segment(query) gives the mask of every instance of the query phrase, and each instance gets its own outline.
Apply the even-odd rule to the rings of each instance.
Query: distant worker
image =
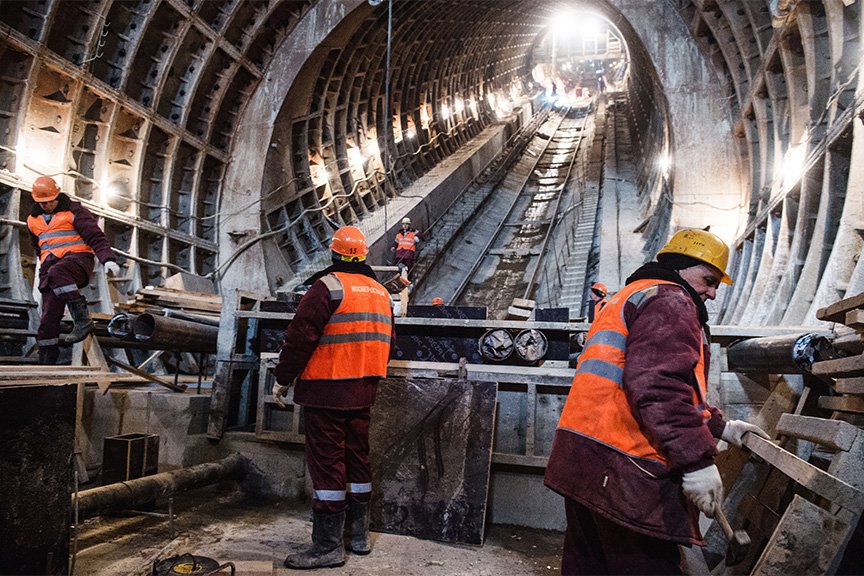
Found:
[[[410,218],[406,217],[402,219],[401,229],[396,236],[394,249],[395,253],[394,264],[404,268],[403,275],[407,278],[414,266],[416,253],[417,244],[420,239],[418,231],[412,227]]]
[[[593,322],[597,314],[605,307],[608,302],[607,297],[607,288],[605,284],[598,282],[592,285],[589,292],[591,303],[589,307],[589,322]]]
[[[34,204],[27,221],[31,243],[39,261],[37,265],[38,288],[42,298],[42,313],[37,335],[40,364],[55,365],[59,356],[60,324],[67,305],[74,323],[71,333],[61,343],[68,345],[84,340],[94,327],[88,311],[86,298],[78,291],[89,283],[94,267],[94,256],[100,260],[109,274],[116,275],[120,270],[108,240],[90,211],[64,193],[52,177],[43,176],[36,179],[31,190]]]
[[[606,83],[604,77],[601,75],[597,77],[596,88],[597,94],[601,94],[605,93],[606,89]]]
[[[393,320],[389,295],[365,261],[368,249],[364,235],[354,226],[344,226],[335,232],[330,246],[333,264],[310,287],[299,303],[294,317],[285,334],[278,363],[274,370],[277,383],[273,385],[273,395],[277,403],[284,406],[282,398],[296,379],[294,402],[304,407],[305,453],[314,492],[312,505],[313,515],[312,546],[305,552],[288,556],[284,563],[287,568],[300,569],[343,566],[344,562],[343,532],[348,512],[350,548],[355,554],[365,555],[371,552],[369,537],[369,506],[372,484],[369,450],[370,407],[374,404],[378,380],[386,376],[392,338]]]
[[[443,299],[439,297],[436,297],[432,299],[431,304],[433,306],[442,306],[445,304],[444,303]]]
[[[738,420],[725,421],[720,411],[706,404],[706,384],[709,362],[706,301],[714,299],[719,283],[733,283],[725,271],[730,250],[718,236],[702,230],[681,230],[658,253],[657,262],[645,264],[634,273],[592,324],[558,425],[545,477],[545,485],[564,496],[567,521],[561,574],[681,574],[679,546],[704,545],[698,524],[699,510],[711,518],[722,501],[723,484],[715,461],[717,436],[739,447],[748,431],[768,439],[767,434],[757,426]]]

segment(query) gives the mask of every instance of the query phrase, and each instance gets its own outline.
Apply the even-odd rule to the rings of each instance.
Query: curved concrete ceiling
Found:
[[[530,93],[532,55],[558,10],[568,7],[599,13],[616,26],[625,40],[631,64],[626,94],[643,160],[639,179],[646,192],[646,248],[655,249],[675,226],[708,226],[736,243],[734,273],[738,281],[726,297],[721,319],[728,322],[797,323],[813,317],[816,308],[864,284],[856,264],[861,248],[860,171],[853,133],[860,129],[860,1],[846,0],[815,2],[744,0],[618,0],[581,2],[530,0],[394,0],[389,111],[397,127],[393,139],[383,139],[387,3],[374,8],[362,0],[96,0],[90,1],[0,0],[0,184],[6,219],[17,220],[20,193],[39,173],[57,174],[63,185],[105,217],[106,230],[117,248],[141,264],[141,283],[152,283],[177,268],[204,274],[218,272],[224,288],[269,289],[326,241],[327,227],[314,216],[303,219],[303,240],[280,238],[280,231],[310,200],[321,205],[314,180],[317,164],[349,172],[351,148],[395,149],[392,183],[397,193],[497,119],[487,94]],[[328,179],[346,201],[326,216],[347,223],[384,201],[375,166],[366,168],[373,199],[352,198],[352,180]],[[655,161],[668,150],[673,169],[667,181]],[[1,249],[17,257],[19,245],[7,235]],[[450,117],[458,99],[478,107]],[[6,295],[18,297],[24,289],[8,279]],[[266,260],[276,273],[250,275]],[[413,127],[419,137],[411,142],[401,137]],[[417,130],[425,115],[431,120],[429,130]]]

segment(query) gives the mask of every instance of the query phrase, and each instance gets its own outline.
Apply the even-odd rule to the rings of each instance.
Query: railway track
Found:
[[[522,158],[494,192],[500,199],[507,198],[503,205],[481,217],[496,218],[494,227],[486,226],[486,244],[478,251],[470,264],[461,266],[461,281],[445,300],[450,304],[465,306],[487,306],[491,317],[503,317],[514,298],[532,299],[537,288],[551,233],[561,208],[561,201],[583,139],[582,129],[586,118],[568,118],[566,113],[555,113],[550,116],[526,148]],[[476,233],[474,238],[457,239],[453,244],[458,246],[462,242],[473,244],[477,242]]]

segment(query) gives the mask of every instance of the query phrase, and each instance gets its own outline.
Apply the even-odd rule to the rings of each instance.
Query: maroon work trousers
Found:
[[[651,537],[631,530],[614,522],[571,499],[565,497],[565,506],[567,519],[562,564],[562,575],[630,574],[635,575],[681,575],[680,552],[676,543]]]
[[[371,496],[371,468],[369,458],[369,439],[370,409],[340,410],[304,407],[303,412],[306,438],[305,453],[314,491],[312,507],[314,511],[331,513],[345,510],[349,500],[355,502],[368,502]]]
[[[39,288],[42,298],[42,313],[37,335],[37,340],[41,347],[57,345],[59,341],[60,325],[67,302],[80,298],[79,288],[87,285],[94,266],[94,258],[92,254],[80,253],[72,253],[58,259],[51,254],[43,261],[40,267],[40,277]]]

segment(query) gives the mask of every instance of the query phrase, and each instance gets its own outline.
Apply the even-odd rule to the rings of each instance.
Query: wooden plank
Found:
[[[180,385],[176,385],[171,382],[164,380],[146,372],[139,370],[135,367],[118,360],[112,357],[107,357],[107,361],[112,364],[135,375],[168,388],[177,392],[184,392],[187,387],[185,384]]]
[[[864,395],[864,377],[856,377],[854,378],[839,378],[835,380],[833,384],[828,383],[838,394],[859,394]]]
[[[776,468],[804,487],[833,502],[858,514],[864,509],[864,493],[847,483],[838,479],[767,440],[751,433],[744,436],[744,445]]]
[[[821,396],[818,401],[819,407],[828,410],[843,412],[860,413],[864,413],[864,398],[857,396],[847,396],[842,397],[832,396]]]
[[[848,357],[814,363],[812,367],[812,374],[819,376],[842,376],[846,377],[859,376],[864,376],[864,355]]]
[[[857,310],[852,310],[846,313],[845,318],[844,324],[856,330],[864,330],[864,310],[856,309]]]
[[[843,421],[790,414],[784,414],[780,419],[776,430],[778,434],[804,439],[835,450],[849,451],[859,433],[859,428]]]
[[[790,574],[834,574],[855,526],[842,515],[836,516],[796,494],[784,514],[750,574],[762,576],[786,576]]]
[[[849,311],[864,306],[864,292],[856,295],[846,298],[828,306],[818,310],[816,314],[817,319],[832,322],[844,322],[846,314]]]

